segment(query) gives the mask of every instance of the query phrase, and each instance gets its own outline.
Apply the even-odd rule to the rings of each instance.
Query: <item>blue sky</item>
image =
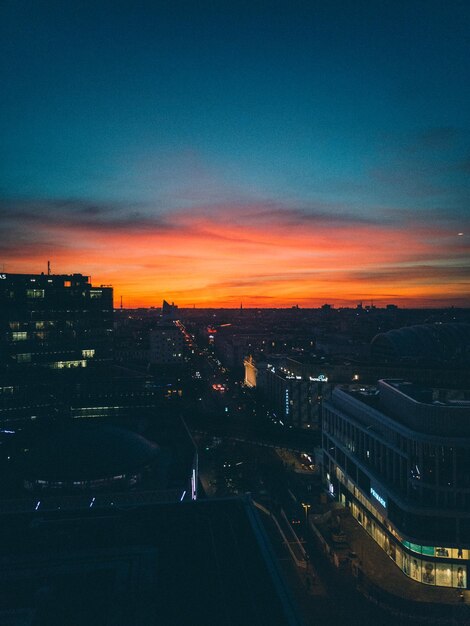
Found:
[[[61,2],[4,0],[0,9],[0,54],[2,90],[0,97],[0,188],[6,233],[24,235],[29,226],[25,213],[48,202],[66,212],[70,202],[112,208],[116,219],[131,215],[166,216],[190,210],[192,215],[223,206],[227,221],[249,205],[277,206],[289,212],[327,213],[396,224],[401,215],[412,216],[415,227],[433,222],[452,232],[464,232],[457,244],[468,246],[470,184],[470,3],[454,1],[202,2]],[[456,262],[450,245],[447,259],[439,246],[438,263]],[[18,210],[16,224],[9,209],[13,201]],[[2,254],[16,268],[10,249]]]

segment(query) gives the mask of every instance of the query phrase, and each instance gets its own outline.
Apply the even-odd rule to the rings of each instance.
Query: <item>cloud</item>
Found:
[[[119,204],[102,204],[76,200],[0,200],[0,220],[9,224],[16,224],[21,228],[27,225],[37,225],[42,229],[76,228],[100,231],[144,231],[150,229],[172,229],[171,222],[156,213],[149,215],[141,209],[130,209]]]
[[[408,149],[412,151],[445,150],[454,146],[463,135],[462,131],[456,127],[446,126],[441,127],[431,127],[418,131],[412,135],[409,142],[410,144]]]
[[[349,207],[324,203],[288,206],[275,201],[224,203],[163,212],[148,205],[105,204],[64,199],[49,202],[42,200],[0,202],[0,227],[5,234],[0,243],[1,262],[6,263],[7,271],[39,272],[49,258],[56,272],[81,272],[92,276],[97,283],[114,284],[116,293],[132,299],[135,305],[155,305],[168,293],[182,305],[196,303],[220,305],[242,299],[245,305],[264,301],[277,305],[318,303],[322,301],[351,301],[358,297],[375,299],[384,289],[412,303],[425,298],[454,298],[455,302],[468,301],[468,286],[465,282],[464,269],[470,250],[467,236],[458,237],[455,216],[436,212],[431,219],[410,209],[378,209],[375,215],[354,213]]]
[[[427,208],[444,203],[452,210],[458,210],[468,206],[470,195],[468,180],[463,174],[468,173],[466,167],[470,146],[470,134],[469,129],[443,126],[423,128],[399,135],[385,135],[377,153],[374,165],[368,169],[367,175],[374,188],[375,195],[385,202],[406,203],[411,200],[419,208]]]

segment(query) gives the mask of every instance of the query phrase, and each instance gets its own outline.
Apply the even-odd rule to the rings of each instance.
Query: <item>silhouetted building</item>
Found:
[[[167,321],[170,320],[175,320],[177,319],[178,311],[178,306],[173,303],[169,304],[166,300],[163,300],[162,309],[162,319]]]
[[[93,287],[86,276],[79,274],[67,275],[3,274],[0,283],[0,365],[10,369],[52,368],[57,369],[86,367],[91,364],[108,362],[112,359],[113,291],[111,287]]]
[[[100,370],[108,374],[112,356],[113,311],[113,290],[109,287],[93,287],[88,278],[80,274],[64,275],[32,274],[0,274],[0,422],[14,424],[44,418],[49,419],[60,414],[67,414],[74,384],[84,379],[78,373],[94,372],[90,378],[98,382]]]
[[[258,514],[248,499],[229,499],[167,504],[144,504],[137,506],[93,507],[77,511],[72,508],[51,512],[39,510],[27,515],[8,515],[1,518],[0,555],[2,562],[2,592],[0,596],[0,624],[33,624],[37,626],[172,626],[188,624],[195,626],[228,626],[241,625],[300,626],[302,622],[285,584]]]
[[[164,323],[162,322],[151,329],[149,333],[149,343],[148,360],[151,365],[177,365],[183,363],[184,359],[184,338],[180,329],[172,322]]]
[[[144,480],[147,474],[158,471],[162,484],[157,485],[160,489],[164,488],[163,480],[164,466],[167,462],[166,456],[158,446],[135,433],[121,428],[93,423],[75,423],[68,427],[38,438],[23,456],[22,471],[25,489],[43,492],[74,492],[88,490],[95,492],[108,489],[125,490],[133,488]]]
[[[436,364],[470,365],[470,324],[464,323],[437,323],[410,326],[391,330],[385,333],[378,334],[371,342],[371,352],[373,357],[377,362],[394,363],[406,362]]]

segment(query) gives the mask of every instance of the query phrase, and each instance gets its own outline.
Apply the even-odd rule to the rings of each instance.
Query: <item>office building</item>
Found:
[[[295,428],[310,428],[318,426],[319,418],[319,410],[321,399],[321,382],[295,374],[284,366],[284,359],[278,365],[268,364],[266,370],[266,399],[274,419],[282,425]]]
[[[331,396],[323,405],[323,449],[325,478],[330,494],[349,508],[356,519],[392,559],[405,575],[423,584],[461,588],[467,588],[470,560],[470,394],[461,390],[428,389],[399,380],[381,380],[375,388],[357,387],[354,391],[347,387],[336,387]]]
[[[111,340],[113,324],[113,291],[111,287],[93,287],[88,278],[80,274],[65,275],[31,274],[0,274],[0,365],[8,369],[30,370],[40,368],[60,369],[83,368],[93,364],[102,364],[111,361]]]

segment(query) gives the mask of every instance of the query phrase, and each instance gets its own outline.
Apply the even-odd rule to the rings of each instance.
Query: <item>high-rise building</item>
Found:
[[[398,380],[381,380],[376,388],[359,388],[337,387],[323,406],[323,448],[325,477],[330,494],[350,509],[353,515],[403,572],[407,576],[423,584],[467,589],[470,564],[470,403],[468,391],[425,388]]]
[[[16,423],[55,416],[68,413],[73,387],[81,378],[77,374],[98,370],[106,370],[112,359],[113,309],[113,291],[111,287],[95,287],[91,285],[89,278],[80,274],[64,275],[34,274],[10,274],[0,273],[0,422]],[[70,376],[58,376],[59,372]]]
[[[102,363],[110,361],[112,355],[113,291],[111,287],[94,287],[86,276],[79,274],[68,275],[0,274],[0,365],[8,369],[50,368],[55,369],[86,367],[93,363]]]
[[[275,420],[284,425],[295,428],[310,428],[318,426],[318,420],[321,396],[321,383],[295,374],[280,363],[276,365],[268,364],[266,371],[266,395],[268,404]]]

